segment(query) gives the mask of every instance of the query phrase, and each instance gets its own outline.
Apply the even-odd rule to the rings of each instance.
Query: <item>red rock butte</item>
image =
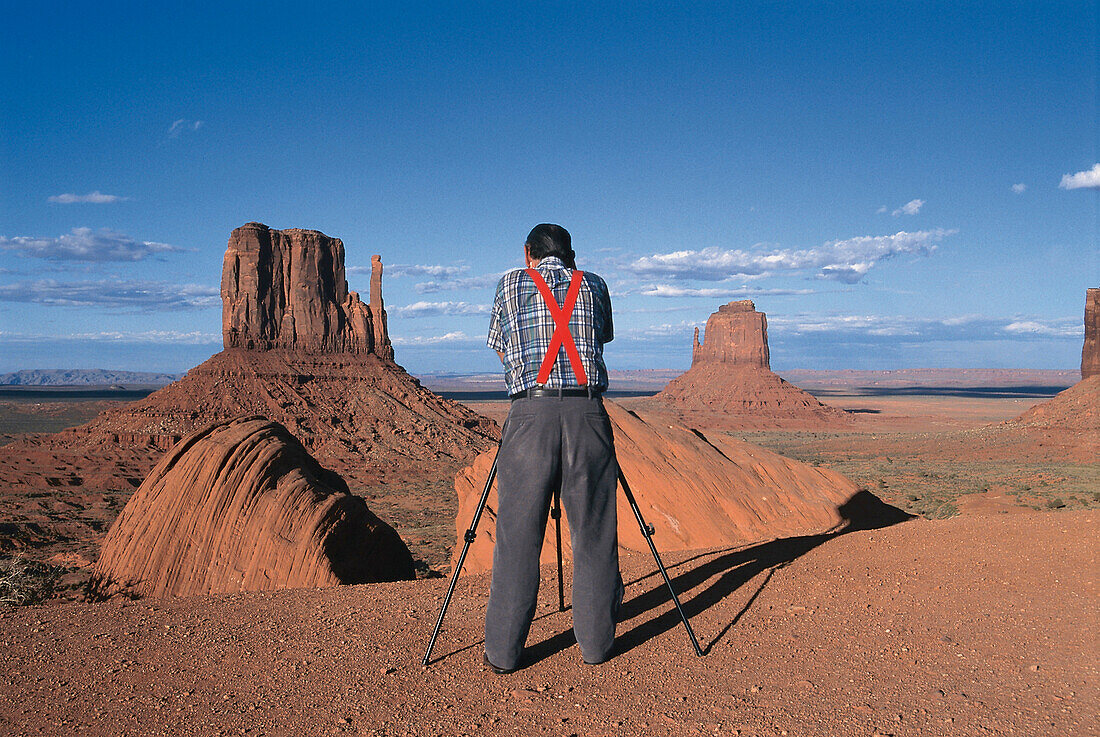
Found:
[[[810,394],[787,382],[771,371],[766,314],[756,311],[753,301],[741,300],[722,305],[706,322],[704,342],[700,342],[698,327],[694,337],[691,369],[672,381],[655,398],[691,410],[714,410],[722,413],[733,423],[742,428],[810,428],[848,425],[850,421],[845,413],[820,402]]]
[[[221,293],[223,305],[223,347],[256,350],[283,348],[309,353],[372,353],[391,361],[394,356],[388,333],[381,289],[382,265],[379,255],[372,256],[369,304],[364,304],[357,293],[349,290],[345,277],[344,248],[341,239],[328,237],[318,231],[297,229],[273,230],[260,223],[249,223],[232,231],[223,262]]]
[[[180,380],[135,403],[105,412],[85,425],[57,434],[53,443],[91,445],[108,442],[127,447],[168,448],[200,426],[241,416],[262,415],[287,427],[320,461],[340,472],[376,479],[393,472],[413,473],[417,463],[468,461],[498,437],[497,425],[461,405],[431,393],[395,362],[382,295],[382,262],[373,255],[369,301],[365,303],[346,285],[343,242],[314,230],[275,230],[258,223],[249,223],[232,231],[224,258],[222,280],[224,350],[192,369]]]
[[[175,596],[375,582],[415,578],[412,556],[395,531],[372,514],[362,499],[351,494],[341,476],[323,468],[284,427],[263,418],[242,418],[201,428],[175,445],[130,499],[106,535],[92,578],[92,589],[97,595]]]
[[[735,545],[786,536],[826,532],[841,524],[840,508],[860,492],[855,484],[837,472],[796,461],[721,433],[705,436],[696,430],[650,422],[611,401],[604,400],[613,426],[616,456],[646,521],[656,528],[655,542],[661,551],[686,550]],[[455,486],[460,505],[456,525],[457,540],[452,559],[454,566],[493,461],[493,452],[485,452],[456,477]],[[491,569],[495,536],[496,487],[495,483],[463,569],[467,573]],[[648,552],[648,547],[622,491],[618,492],[618,541],[624,550]],[[552,527],[548,526],[541,562],[550,563],[556,556]],[[563,536],[563,555],[572,558],[567,532]]]
[[[1083,380],[1100,374],[1100,288],[1088,288],[1086,292],[1086,300],[1084,316],[1084,342],[1082,350],[1081,373]]]

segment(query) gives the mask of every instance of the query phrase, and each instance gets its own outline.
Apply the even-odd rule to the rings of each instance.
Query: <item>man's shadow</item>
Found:
[[[704,655],[743,617],[775,573],[811,550],[832,539],[851,532],[883,528],[909,520],[914,516],[882,501],[866,490],[860,490],[837,509],[843,521],[826,533],[779,539],[741,549],[699,555],[669,567],[670,575],[677,569],[685,569],[670,579],[689,619],[719,603],[746,583],[765,571],[767,575],[740,611],[718,632],[708,638],[702,633]],[[664,613],[635,626],[616,638],[615,654],[622,654],[682,624],[663,579],[655,571],[629,584],[655,579],[651,589],[624,602],[618,621],[626,622],[655,609],[669,605]],[[525,654],[528,665],[565,650],[576,642],[573,630],[569,629],[528,647]],[[697,593],[692,592],[715,576],[719,577]],[[707,559],[694,567],[690,566],[700,559]]]

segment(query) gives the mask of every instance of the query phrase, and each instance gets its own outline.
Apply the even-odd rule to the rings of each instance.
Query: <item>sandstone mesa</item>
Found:
[[[198,427],[240,416],[263,415],[283,425],[324,463],[340,472],[379,478],[412,462],[462,462],[486,447],[499,435],[495,423],[426,389],[395,362],[382,295],[382,262],[373,256],[368,303],[347,288],[343,242],[314,230],[276,230],[259,223],[249,223],[232,231],[223,262],[222,281],[224,350],[189,371],[183,378],[132,404],[107,411],[89,423],[54,436],[51,442],[81,446],[104,443],[166,450]]]

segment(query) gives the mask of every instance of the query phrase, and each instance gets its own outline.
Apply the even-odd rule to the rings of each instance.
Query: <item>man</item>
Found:
[[[497,674],[517,670],[536,607],[540,554],[552,496],[559,491],[569,524],[574,560],[572,604],[574,629],[585,663],[598,664],[610,658],[615,636],[615,619],[624,592],[618,564],[616,504],[617,473],[611,426],[601,398],[609,382],[601,348],[614,337],[610,299],[605,281],[593,274],[576,270],[569,232],[557,225],[541,224],[532,229],[523,248],[527,268],[506,272],[497,286],[487,342],[500,355],[512,404],[504,426],[497,464],[498,507],[491,590],[486,615],[484,662]]]

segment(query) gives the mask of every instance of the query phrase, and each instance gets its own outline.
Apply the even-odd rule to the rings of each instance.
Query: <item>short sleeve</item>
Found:
[[[601,337],[601,342],[606,343],[611,342],[614,338],[614,333],[611,301],[608,288],[605,282],[601,278],[601,307],[604,311],[603,334]]]
[[[494,299],[490,320],[487,339],[487,344],[489,348],[502,353],[505,349],[502,324],[504,304],[504,279],[502,278],[498,283]]]

